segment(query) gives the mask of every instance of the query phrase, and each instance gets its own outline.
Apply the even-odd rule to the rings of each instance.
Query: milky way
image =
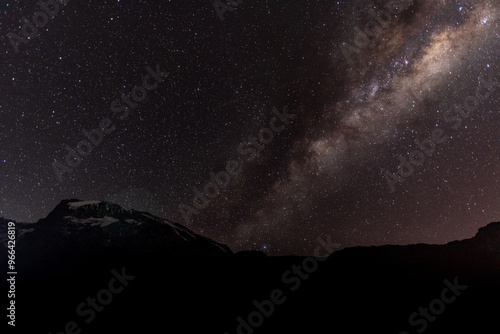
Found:
[[[20,33],[23,15],[28,17],[40,9],[14,0],[2,5],[2,88],[0,99],[0,161],[2,196],[0,215],[29,222],[45,216],[62,198],[106,200],[156,214],[189,226],[194,231],[228,244],[233,250],[258,249],[273,254],[307,254],[314,250],[317,237],[328,236],[343,247],[361,245],[439,243],[471,237],[479,227],[499,219],[498,161],[499,85],[500,4],[490,1],[365,1],[347,2],[243,2],[221,20],[213,5],[179,4],[144,1],[128,4],[105,1],[98,4],[69,2],[36,37],[14,51],[7,34]],[[74,147],[83,139],[82,130],[95,129],[103,118],[114,117],[109,105],[121,94],[129,94],[147,72],[144,68],[158,65],[170,75],[124,120],[114,120],[116,127],[61,183],[51,165],[64,160],[65,146]],[[192,197],[210,181],[210,174],[227,170],[228,161],[237,161],[240,172],[201,208],[195,208]],[[421,163],[412,165],[409,173],[400,161],[410,161],[435,134],[431,153],[421,155]],[[267,144],[251,142],[272,123],[283,127]],[[296,116],[283,123],[276,114],[285,110]],[[479,94],[475,109],[468,104]],[[178,206],[191,207],[189,216]]]
[[[312,139],[305,136],[294,141],[295,150],[301,152],[301,157],[288,162],[287,176],[276,181],[261,200],[261,208],[249,217],[244,217],[235,230],[236,240],[253,240],[257,244],[269,237],[269,244],[279,234],[292,242],[307,243],[314,234],[305,231],[340,230],[342,241],[351,245],[358,243],[349,239],[353,234],[369,243],[394,243],[423,241],[444,242],[454,238],[449,235],[438,235],[435,227],[431,238],[423,228],[432,228],[425,222],[390,216],[392,226],[386,231],[373,233],[373,224],[388,224],[377,220],[375,212],[397,205],[397,193],[391,197],[381,194],[385,189],[355,191],[360,182],[366,188],[387,186],[370,165],[382,160],[386,167],[396,169],[387,151],[407,138],[417,138],[425,128],[416,128],[415,123],[422,119],[439,119],[436,110],[453,102],[445,100],[451,93],[468,94],[468,86],[478,75],[496,77],[494,62],[496,58],[495,44],[498,37],[498,8],[489,3],[460,6],[448,3],[427,4],[414,7],[406,19],[397,20],[397,16],[359,55],[347,71],[346,96],[325,105],[321,123],[310,129]],[[336,204],[344,202],[340,197],[351,197],[348,201],[356,201],[344,222],[335,222]],[[388,236],[397,233],[400,225],[412,230],[409,224],[416,224],[422,236],[414,238],[404,235]],[[442,173],[426,180],[421,179],[422,185],[402,185],[415,189],[433,187]],[[360,168],[369,168],[369,173],[359,176]],[[414,214],[424,217],[425,206]],[[296,241],[288,235],[308,236]],[[345,204],[340,204],[338,210],[347,211]],[[448,161],[453,161],[451,155],[443,150],[443,155],[449,154]],[[408,149],[400,148],[401,154],[408,153]],[[365,197],[380,196],[376,201]],[[376,203],[360,204],[367,201],[380,203],[380,208]],[[443,216],[433,218],[438,223]],[[345,222],[352,226],[344,227]]]

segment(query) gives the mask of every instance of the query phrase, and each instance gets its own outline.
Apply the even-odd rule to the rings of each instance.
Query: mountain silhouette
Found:
[[[321,240],[323,258],[296,256],[268,256],[258,251],[232,252],[227,246],[199,235],[183,226],[145,212],[130,210],[108,202],[68,199],[60,202],[48,216],[33,224],[16,222],[16,326],[16,330],[49,333],[90,333],[162,331],[176,333],[324,333],[364,333],[369,332],[402,333],[455,333],[468,332],[487,333],[499,328],[496,320],[500,310],[500,222],[491,223],[479,229],[475,237],[442,245],[425,245],[355,247],[334,251],[330,237],[324,236]],[[7,219],[0,219],[0,261],[3,268],[7,268]]]

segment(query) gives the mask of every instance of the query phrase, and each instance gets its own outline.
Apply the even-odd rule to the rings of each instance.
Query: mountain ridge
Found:
[[[145,212],[126,209],[112,203],[71,199],[61,201],[51,213],[36,223],[16,223],[20,241],[16,245],[16,268],[19,272],[16,295],[20,315],[30,315],[30,321],[18,324],[22,331],[59,332],[69,320],[75,320],[85,332],[97,333],[154,331],[163,326],[179,329],[183,332],[226,333],[250,333],[248,323],[255,323],[256,313],[262,305],[267,305],[264,313],[273,313],[252,333],[323,332],[326,327],[335,332],[349,327],[351,333],[381,332],[416,333],[414,326],[408,319],[423,306],[432,305],[440,297],[446,282],[456,282],[468,288],[453,303],[447,306],[444,315],[436,314],[436,321],[428,321],[427,333],[487,332],[487,328],[495,326],[500,307],[491,307],[490,301],[500,298],[500,222],[494,222],[480,228],[474,237],[441,245],[418,244],[407,245],[359,246],[334,251],[325,259],[300,256],[268,256],[258,251],[233,252],[226,246],[196,234],[183,226]],[[88,326],[74,309],[90,296],[98,296],[109,280],[111,270],[124,271],[137,278]],[[268,301],[276,290],[281,292],[286,303],[273,305],[273,312]],[[0,252],[0,264],[6,267],[6,252]],[[0,226],[6,226],[7,219],[2,219]],[[246,329],[240,326],[246,320]]]
[[[118,204],[105,201],[91,200],[83,200],[72,198],[61,200],[47,216],[33,223],[20,222],[2,217],[0,219],[0,245],[5,246],[6,242],[6,224],[11,221],[16,223],[18,239],[22,240],[27,234],[32,233],[39,228],[61,228],[68,227],[68,223],[84,225],[88,227],[100,227],[112,237],[124,237],[139,233],[147,226],[140,227],[145,223],[163,224],[170,227],[180,236],[192,240],[196,239],[209,241],[224,251],[233,254],[232,250],[226,245],[209,238],[199,235],[183,225],[152,214],[148,212],[125,208]],[[500,222],[491,222],[477,230],[476,234],[470,238],[450,241],[445,244],[435,244],[421,243],[405,245],[397,245],[359,246],[349,247],[346,249],[397,246],[403,247],[424,245],[429,246],[443,246],[463,242],[484,242],[490,249],[500,252]]]

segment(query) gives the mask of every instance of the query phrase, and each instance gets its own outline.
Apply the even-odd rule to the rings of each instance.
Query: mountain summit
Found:
[[[68,199],[60,202],[48,216],[29,226],[31,227],[18,239],[19,246],[32,250],[34,254],[49,252],[54,255],[72,252],[89,252],[94,253],[114,251],[143,254],[151,254],[171,256],[184,256],[211,257],[233,253],[227,246],[197,234],[186,227],[148,213],[124,208],[117,204],[100,201],[83,201],[76,199]]]

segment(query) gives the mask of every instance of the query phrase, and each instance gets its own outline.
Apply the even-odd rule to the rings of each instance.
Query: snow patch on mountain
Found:
[[[101,201],[82,201],[78,202],[70,202],[68,206],[72,209],[76,209],[81,207],[90,205],[94,205],[102,203]]]
[[[31,228],[27,229],[20,229],[17,234],[17,238],[19,239],[23,236],[28,233],[30,233],[34,231],[34,228]]]

